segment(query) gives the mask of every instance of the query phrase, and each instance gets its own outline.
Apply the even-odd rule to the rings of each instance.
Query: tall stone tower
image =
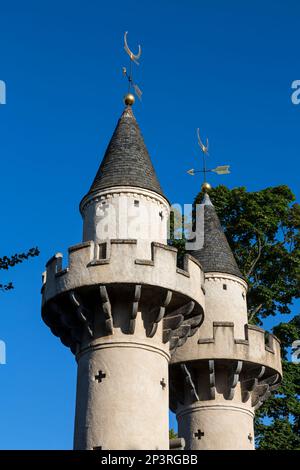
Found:
[[[254,449],[253,417],[255,411],[279,384],[281,375],[280,343],[274,335],[266,335],[264,330],[248,324],[246,299],[247,285],[237,265],[220,224],[218,217],[208,195],[206,194],[201,208],[203,216],[200,228],[204,228],[204,247],[191,253],[201,264],[205,273],[205,313],[204,322],[195,335],[177,350],[172,357],[170,369],[170,382],[171,408],[177,414],[179,436],[185,439],[187,449]]]
[[[69,248],[69,258],[64,267],[61,253],[56,254],[47,264],[42,291],[42,317],[53,333],[75,355],[78,366],[74,449],[169,449],[168,423],[169,393],[168,367],[171,354],[196,332],[203,319],[204,303],[204,274],[198,261],[189,255],[184,258],[184,269],[177,268],[177,251],[167,245],[167,223],[169,212],[169,204],[161,189],[131,107],[132,99],[126,98],[127,105],[122,113],[90,190],[81,202],[80,209],[83,219],[83,242]]]

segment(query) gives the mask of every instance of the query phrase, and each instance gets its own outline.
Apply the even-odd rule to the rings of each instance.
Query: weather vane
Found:
[[[142,92],[138,86],[133,80],[133,63],[139,65],[138,59],[139,60],[142,52],[140,44],[138,47],[138,53],[134,54],[130,49],[127,42],[127,36],[128,32],[126,31],[124,34],[124,48],[130,58],[130,62],[129,73],[126,68],[127,67],[123,67],[123,75],[127,78],[128,82],[128,90],[127,94],[124,99],[126,105],[132,105],[135,100],[134,96],[131,92],[132,88],[139,99],[141,100]]]
[[[230,172],[229,170],[230,166],[228,165],[217,166],[216,168],[210,169],[207,168],[207,164],[206,159],[208,155],[209,157],[209,142],[207,138],[206,140],[206,144],[203,143],[201,139],[200,134],[199,127],[197,130],[197,137],[199,146],[203,154],[203,166],[202,170],[198,170],[192,169],[188,170],[187,173],[193,176],[197,173],[203,173],[204,180],[202,186],[202,190],[206,192],[210,190],[211,189],[211,185],[207,182],[207,173],[212,172],[217,173],[215,174],[222,175],[229,174]]]

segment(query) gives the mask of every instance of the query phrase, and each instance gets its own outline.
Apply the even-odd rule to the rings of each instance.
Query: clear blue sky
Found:
[[[172,202],[190,203],[199,189],[200,181],[187,175],[186,170],[200,163],[195,133],[197,126],[210,138],[212,165],[229,163],[233,173],[221,180],[231,187],[245,185],[250,191],[280,184],[289,184],[299,200],[299,146],[300,106],[293,105],[290,98],[292,81],[300,78],[299,42],[300,3],[296,0],[279,1],[189,0],[116,1],[112,2],[73,0],[15,1],[5,2],[0,1],[0,79],[7,83],[7,104],[0,107],[1,195],[1,255],[10,254],[38,245],[42,253],[38,258],[0,275],[2,280],[14,280],[16,290],[1,295],[0,338],[7,343],[7,366],[0,365],[0,449],[67,449],[72,447],[76,370],[73,356],[50,332],[40,319],[40,301],[41,274],[47,261],[56,251],[63,251],[81,240],[81,220],[77,205],[90,185],[122,109],[122,96],[126,87],[120,69],[128,62],[122,44],[124,30],[129,30],[129,45],[143,44],[143,56],[136,77],[143,92],[143,103],[135,105],[135,112],[164,190]]]

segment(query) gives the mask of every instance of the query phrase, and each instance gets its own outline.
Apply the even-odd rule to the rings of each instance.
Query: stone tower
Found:
[[[247,285],[240,272],[222,229],[214,207],[206,193],[202,205],[204,241],[203,247],[191,253],[200,263],[205,273],[204,289],[205,293],[205,313],[204,322],[193,337],[188,339],[182,347],[178,348],[172,357],[170,368],[170,384],[171,408],[177,414],[179,436],[185,439],[187,449],[254,449],[254,437],[253,424],[254,412],[278,385],[282,374],[279,341],[275,336],[266,334],[261,328],[248,324],[246,299]]]
[[[204,275],[199,262],[189,254],[184,259],[184,269],[177,268],[177,254],[175,249],[167,245],[167,223],[169,212],[169,204],[162,191],[131,107],[127,105],[122,113],[90,190],[81,202],[80,209],[83,219],[83,242],[69,248],[69,256],[64,266],[61,253],[57,254],[47,262],[42,291],[42,317],[51,330],[75,356],[78,365],[74,449],[169,449],[168,423],[169,393],[168,367],[171,354],[196,332],[203,319],[204,303]]]

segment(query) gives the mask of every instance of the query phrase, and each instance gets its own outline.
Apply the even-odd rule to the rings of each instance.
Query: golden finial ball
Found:
[[[135,98],[133,94],[129,93],[125,95],[124,100],[125,105],[133,106],[132,105],[134,104],[135,100]]]
[[[212,188],[212,187],[209,183],[205,182],[204,182],[201,189],[203,190],[201,191],[207,192],[211,190]]]

